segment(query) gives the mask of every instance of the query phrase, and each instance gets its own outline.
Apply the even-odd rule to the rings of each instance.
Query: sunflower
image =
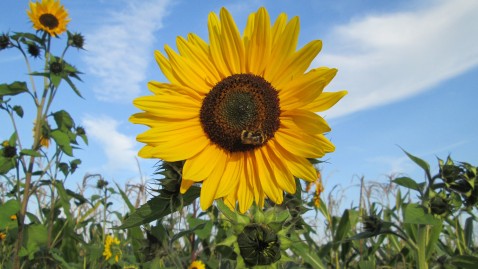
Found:
[[[325,67],[316,68],[306,72],[309,66],[322,47],[322,42],[316,39],[297,51],[299,20],[296,16],[289,21],[286,14],[280,14],[272,25],[265,7],[250,15],[242,37],[229,12],[223,7],[218,16],[211,12],[208,19],[209,44],[193,33],[186,38],[177,37],[178,54],[165,45],[166,56],[156,50],[156,61],[170,83],[152,81],[147,84],[153,95],[140,97],[134,100],[134,105],[144,111],[133,115],[130,119],[132,123],[148,125],[150,129],[138,136],[137,140],[146,144],[139,152],[139,156],[147,158],[159,158],[169,162],[185,160],[182,175],[181,192],[185,193],[192,184],[201,181],[200,205],[203,210],[209,208],[214,200],[222,198],[231,209],[235,209],[238,202],[240,212],[248,211],[253,202],[262,207],[267,197],[277,204],[282,204],[284,192],[295,193],[296,189],[294,176],[311,182],[317,179],[317,172],[307,158],[320,158],[326,153],[334,151],[334,146],[323,134],[331,130],[324,119],[315,113],[328,109],[345,95],[347,91],[333,92],[323,92],[324,87],[332,80],[338,70]]]
[[[193,261],[188,268],[189,269],[206,269],[205,265],[202,261],[198,260],[194,261]]]
[[[43,0],[40,2],[29,2],[30,8],[27,12],[28,15],[33,24],[34,29],[38,30],[42,30],[48,33],[53,36],[57,36],[66,31],[67,29],[67,25],[70,20],[68,17],[68,13],[64,6],[60,4],[60,1],[52,0]]]

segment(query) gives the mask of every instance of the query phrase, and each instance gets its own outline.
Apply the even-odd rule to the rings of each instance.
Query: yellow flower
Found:
[[[6,237],[6,233],[0,232],[0,241],[3,241]]]
[[[67,30],[67,23],[72,19],[68,18],[68,13],[64,6],[60,4],[60,1],[52,0],[43,0],[40,2],[29,2],[30,9],[26,11],[28,15],[33,24],[34,29],[44,31],[49,33],[50,35],[55,36],[59,35]]]
[[[136,98],[134,105],[145,112],[134,114],[130,119],[134,123],[147,125],[151,128],[138,136],[137,140],[146,144],[139,152],[139,156],[147,158],[159,158],[169,162],[185,160],[181,190],[183,194],[194,182],[202,182],[200,204],[203,210],[209,208],[215,199],[222,198],[229,207],[235,209],[237,200],[241,212],[247,211],[254,201],[262,208],[266,197],[279,204],[283,202],[284,191],[295,194],[296,188],[294,176],[309,181],[314,181],[317,176],[316,171],[307,158],[318,158],[334,150],[334,146],[323,134],[331,130],[324,119],[315,113],[327,110],[345,95],[347,91],[335,92],[323,92],[324,87],[332,80],[338,70],[325,67],[316,68],[306,72],[309,66],[322,47],[322,42],[316,39],[297,51],[299,20],[296,16],[288,21],[287,14],[281,14],[272,25],[265,7],[250,15],[242,37],[229,12],[223,7],[218,16],[211,12],[208,20],[209,44],[193,33],[186,38],[177,37],[178,54],[169,47],[165,47],[166,56],[159,52],[155,53],[157,63],[170,83],[152,81],[147,85],[154,95]]]
[[[16,215],[12,215],[11,214],[10,219],[13,221],[17,220],[17,216]]]
[[[205,265],[202,261],[198,260],[197,261],[193,261],[188,268],[189,269],[206,269]]]
[[[105,257],[105,260],[108,260],[114,256],[115,263],[116,262],[118,262],[121,255],[121,249],[119,248],[120,242],[118,239],[110,235],[107,235],[105,239],[103,256]]]
[[[323,191],[324,191],[324,187],[323,187],[321,175],[319,171],[317,171],[317,180],[313,183],[316,185],[314,197],[313,199],[315,208],[319,208],[320,206],[320,201],[321,203],[320,196]]]

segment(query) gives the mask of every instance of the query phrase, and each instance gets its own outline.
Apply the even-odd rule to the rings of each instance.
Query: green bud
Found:
[[[436,195],[430,199],[429,204],[429,209],[430,213],[431,213],[438,217],[444,217],[451,213],[452,209],[452,207],[449,202],[444,195],[440,194]]]
[[[243,232],[239,234],[237,240],[242,258],[243,258],[246,265],[250,267],[258,265],[269,265],[281,259],[280,244],[277,233],[267,226],[262,224],[253,224],[245,225]]]
[[[106,187],[109,184],[108,181],[101,179],[100,178],[97,182],[97,186],[95,186],[99,189],[102,189]]]
[[[33,43],[29,44],[28,43],[28,48],[27,50],[30,55],[35,58],[39,57],[40,53],[40,47]]]
[[[50,72],[56,75],[57,75],[61,74],[64,68],[63,69],[63,64],[57,61],[55,61],[50,63]]]
[[[70,34],[72,33],[68,32],[68,33],[68,44],[73,47],[75,47],[79,49],[83,49],[84,43],[84,36],[79,33]]]
[[[3,34],[1,35],[0,36],[0,51],[7,48],[11,45],[9,36],[7,34]]]
[[[382,228],[383,224],[383,222],[378,216],[374,215],[369,215],[371,216],[364,216],[363,219],[363,230],[374,234],[378,234]]]
[[[2,153],[3,157],[7,158],[11,158],[17,155],[17,150],[15,146],[11,146],[6,140],[2,145],[3,146]]]

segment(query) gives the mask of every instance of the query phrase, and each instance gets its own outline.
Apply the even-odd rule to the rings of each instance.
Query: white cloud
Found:
[[[83,119],[82,123],[86,130],[88,137],[101,146],[107,159],[103,165],[102,170],[107,171],[137,171],[137,164],[135,158],[137,154],[135,138],[123,134],[118,130],[119,122],[114,119],[107,116],[101,116],[99,117],[87,117]]]
[[[93,89],[98,99],[105,101],[118,102],[129,101],[140,93],[149,62],[153,59],[152,51],[151,47],[155,39],[154,32],[162,27],[162,20],[167,14],[166,8],[169,4],[169,0],[150,0],[136,2],[128,1],[125,9],[118,13],[109,14],[107,22],[93,33],[86,36],[87,40],[86,48],[88,53],[85,59],[89,69],[89,73],[99,78],[100,82]]]
[[[415,11],[371,16],[352,21],[348,24],[337,27],[327,39],[324,46],[328,52],[318,57],[315,62],[316,66],[323,65],[336,67],[340,70],[329,89],[347,89],[349,93],[328,115],[329,117],[343,115],[380,105],[390,103],[420,93],[445,80],[465,72],[478,64],[478,1],[459,0],[453,1],[429,1],[436,5]]]

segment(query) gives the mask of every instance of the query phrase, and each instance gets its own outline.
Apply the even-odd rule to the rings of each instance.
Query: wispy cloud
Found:
[[[103,171],[137,171],[137,167],[135,158],[137,151],[135,148],[136,143],[134,138],[121,133],[118,129],[120,123],[114,119],[107,116],[93,117],[90,116],[83,119],[82,123],[86,130],[89,138],[91,139],[100,146],[106,156],[105,163],[100,164]]]
[[[337,106],[328,113],[329,117],[344,115],[357,111],[389,103],[420,93],[445,80],[465,72],[478,64],[478,34],[476,26],[478,25],[478,1],[459,0],[453,1],[430,1],[435,6],[423,7],[415,11],[370,16],[352,21],[348,24],[337,27],[327,39],[326,48],[327,53],[321,56],[316,60],[315,65],[324,65],[338,67],[339,72],[330,88],[349,89],[349,94]]]
[[[149,0],[147,1],[128,1],[125,9],[115,13],[108,14],[108,18],[104,25],[91,34],[87,34],[87,55],[85,59],[89,69],[88,72],[96,77],[100,80],[93,89],[97,98],[104,101],[118,102],[129,101],[134,97],[138,95],[142,87],[148,65],[152,59],[152,51],[151,47],[155,39],[154,33],[162,27],[162,21],[167,14],[167,8],[169,4],[170,0]]]

